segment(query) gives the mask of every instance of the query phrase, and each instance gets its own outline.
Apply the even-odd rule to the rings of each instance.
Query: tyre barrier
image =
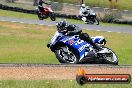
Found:
[[[114,24],[115,23],[122,24],[128,24],[132,25],[132,21],[124,20],[115,20]]]
[[[5,10],[13,11],[18,12],[30,14],[37,14],[36,10],[29,10],[18,7],[13,7],[1,4],[0,5],[0,9]],[[65,14],[55,13],[56,17],[63,18],[67,18],[72,19],[81,20],[81,16],[77,15],[71,15]],[[122,20],[116,20],[111,23],[125,24],[129,24],[132,25],[132,21]],[[105,22],[105,21],[104,20],[104,22]]]
[[[26,13],[31,14],[36,14],[36,11],[34,10],[29,10],[17,7],[13,7],[5,5],[0,4],[0,9],[5,10],[13,11],[18,12]]]

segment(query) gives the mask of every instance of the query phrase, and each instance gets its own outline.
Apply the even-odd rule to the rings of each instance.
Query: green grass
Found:
[[[46,46],[47,43],[49,42],[53,35],[56,30],[55,31],[55,27],[42,26],[36,25],[30,25],[17,23],[5,22],[0,22],[0,59],[0,63],[38,63],[51,64],[55,64],[59,63],[56,58],[54,54]],[[115,33],[101,32],[85,30],[83,31],[86,32],[90,34],[90,36],[102,35],[102,36],[106,37],[106,38],[108,42],[107,46],[114,50],[117,54],[119,58],[119,64],[132,64],[131,56],[132,48],[132,41],[130,41],[132,37],[132,35],[123,33],[121,34]]]
[[[38,19],[37,16],[38,15],[29,14],[17,12],[10,11],[4,10],[0,10],[0,16],[7,17],[14,17],[19,18],[32,19]]]
[[[84,0],[86,4],[93,7],[97,6],[102,7],[109,7],[109,4],[110,6],[109,0]],[[117,5],[117,9],[123,10],[127,9],[128,10],[132,10],[132,6],[131,6],[132,4],[132,0],[118,0]],[[74,4],[75,3],[79,4],[79,1],[77,0],[50,0],[53,1],[57,1],[67,3],[73,3]]]
[[[0,10],[0,16],[7,17],[14,17],[18,18],[31,19],[38,19],[37,15],[29,14],[22,13],[18,12],[9,11],[5,10]],[[122,24],[118,24],[106,23],[100,22],[100,25],[107,26],[121,26],[132,27],[131,25]],[[76,23],[80,24],[84,24],[84,22],[80,20],[68,19],[66,19],[67,21],[73,24]],[[65,18],[57,18],[57,21],[60,21],[64,19]],[[44,19],[47,20],[51,20],[49,19]]]
[[[31,81],[27,80],[29,81],[21,80],[22,81],[18,80],[3,80],[1,81],[0,82],[0,88],[131,88],[132,84],[132,83],[128,84],[89,84],[81,86],[78,84],[77,84],[75,80],[71,81],[72,80],[43,80],[39,81],[37,80],[33,81],[29,80]]]
[[[54,30],[46,29],[42,27],[40,28],[39,26],[33,25],[21,25],[21,26],[18,24],[12,26],[16,28],[8,27],[1,27],[5,24],[1,25],[0,26],[0,52],[4,52],[2,53],[0,53],[0,63],[48,63],[58,63],[54,56],[46,46],[46,45],[49,41]],[[8,24],[10,23],[6,24],[4,25],[10,25]],[[44,29],[45,30],[40,30],[40,29]],[[51,32],[52,33],[47,33],[47,32]]]

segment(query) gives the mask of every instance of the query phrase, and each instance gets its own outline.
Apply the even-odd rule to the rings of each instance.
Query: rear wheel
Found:
[[[63,47],[61,47],[55,51],[56,58],[58,59],[60,63],[65,63],[74,64],[78,64],[79,62],[79,58],[78,60],[76,53],[75,55],[73,51],[68,48],[70,47],[65,46]]]
[[[43,20],[44,19],[41,13],[38,13],[38,16],[39,20]]]

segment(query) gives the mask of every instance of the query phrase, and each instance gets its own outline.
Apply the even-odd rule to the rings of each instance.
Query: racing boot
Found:
[[[78,36],[80,36],[80,39],[84,40],[92,45],[94,49],[98,52],[99,51],[103,49],[98,45],[99,44],[94,43],[92,39],[91,39],[87,33],[82,33]]]
[[[98,44],[94,43],[92,39],[89,37],[89,39],[87,39],[87,42],[89,42],[97,52],[98,51],[102,50],[102,49]]]

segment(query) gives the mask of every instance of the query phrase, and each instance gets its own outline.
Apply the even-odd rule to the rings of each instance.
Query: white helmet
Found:
[[[87,5],[83,4],[80,6],[84,8],[84,7]]]

